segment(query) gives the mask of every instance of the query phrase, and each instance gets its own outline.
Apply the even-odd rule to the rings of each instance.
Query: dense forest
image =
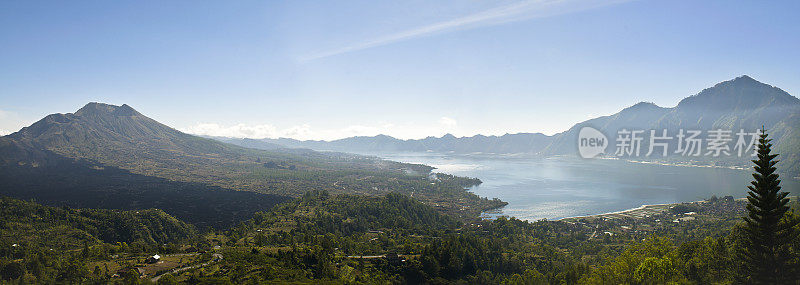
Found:
[[[75,114],[50,116],[14,135],[0,138],[0,193],[8,196],[0,199],[0,282],[14,284],[44,283],[101,284],[248,284],[277,283],[320,284],[739,284],[744,283],[797,284],[800,279],[800,202],[782,193],[768,135],[762,134],[747,199],[710,197],[704,201],[646,207],[632,211],[550,221],[522,221],[509,216],[483,220],[481,212],[506,205],[503,201],[478,197],[466,188],[482,183],[479,179],[431,172],[432,167],[386,161],[373,157],[302,150],[256,151],[185,135],[140,115],[128,106],[89,105]]]
[[[67,249],[76,248],[85,244],[113,243],[122,242],[144,244],[160,244],[186,240],[194,238],[198,233],[193,226],[183,222],[157,209],[130,211],[107,210],[101,209],[73,209],[66,207],[50,207],[31,202],[22,201],[0,196],[0,215],[3,219],[0,223],[0,228],[2,232],[1,238],[8,243],[12,240],[18,245],[59,249]]]
[[[641,223],[622,220],[586,219],[530,222],[509,218],[463,222],[401,193],[372,197],[330,194],[323,191],[314,191],[255,216],[230,230],[212,230],[198,234],[192,227],[158,210],[122,211],[57,208],[6,198],[2,199],[3,236],[0,242],[0,271],[5,281],[23,280],[27,282],[146,283],[156,278],[158,283],[182,282],[215,284],[278,281],[302,283],[367,283],[574,284],[661,284],[671,282],[682,284],[739,283],[745,265],[740,250],[746,241],[741,217],[730,218],[730,213],[741,212],[745,204],[715,199],[699,203],[680,204],[654,217],[666,219],[693,210],[698,220],[682,223],[666,222],[651,230],[625,230],[617,224],[643,228]],[[796,266],[800,253],[800,239],[795,238],[787,247],[791,262]],[[166,261],[149,265],[144,259],[153,254],[161,254]],[[193,267],[172,274],[169,267]],[[795,199],[790,204],[794,211],[800,211],[800,203]],[[799,219],[791,210],[785,220]],[[143,267],[141,273],[123,271]],[[598,228],[607,232],[597,236]]]

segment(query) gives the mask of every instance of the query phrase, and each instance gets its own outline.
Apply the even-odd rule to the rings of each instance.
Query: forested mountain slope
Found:
[[[4,197],[0,197],[0,237],[3,247],[15,244],[33,247],[46,247],[60,249],[70,249],[79,248],[85,244],[126,242],[127,243],[161,244],[171,242],[185,241],[195,237],[197,233],[194,227],[179,220],[158,209],[150,209],[134,211],[128,211],[93,209],[73,209],[65,207],[50,207],[31,202]]]

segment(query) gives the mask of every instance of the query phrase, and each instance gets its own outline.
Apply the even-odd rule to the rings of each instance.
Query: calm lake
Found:
[[[569,217],[609,213],[638,207],[644,205],[695,201],[706,199],[714,195],[721,197],[731,195],[737,198],[745,197],[751,176],[749,171],[718,168],[671,166],[635,163],[617,160],[588,160],[566,157],[538,158],[467,156],[460,156],[429,153],[364,153],[395,161],[426,164],[437,168],[437,172],[480,178],[484,183],[471,190],[478,195],[491,198],[496,197],[509,203],[499,214],[530,220],[547,219],[551,220]],[[800,182],[784,178],[781,186],[792,195],[800,195]]]

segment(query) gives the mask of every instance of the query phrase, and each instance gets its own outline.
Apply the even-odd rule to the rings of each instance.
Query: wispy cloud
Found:
[[[457,122],[455,119],[448,117],[441,117],[438,122],[442,125],[446,127],[453,127],[457,126]]]
[[[267,138],[290,138],[304,140],[332,140],[357,136],[373,136],[383,134],[403,139],[422,138],[433,135],[438,136],[458,130],[458,120],[444,116],[437,119],[425,122],[403,122],[396,124],[391,122],[379,121],[371,123],[340,126],[325,128],[314,128],[309,124],[298,125],[285,128],[280,128],[270,124],[246,124],[242,123],[230,125],[223,125],[215,123],[202,123],[178,129],[188,134],[223,137],[260,139]]]
[[[266,138],[289,137],[294,137],[301,136],[310,132],[310,126],[306,125],[300,125],[281,130],[272,125],[266,124],[253,125],[243,124],[238,124],[229,126],[225,126],[214,123],[202,123],[196,125],[181,129],[180,130],[186,133],[200,135],[240,138],[252,138],[257,139]]]
[[[537,18],[547,17],[580,11],[625,2],[633,0],[527,0],[486,10],[462,17],[383,36],[354,43],[344,47],[320,52],[299,58],[303,62],[337,55],[371,48],[434,34],[481,27]]]
[[[352,125],[342,128],[337,128],[318,130],[313,131],[309,124],[305,124],[284,128],[279,128],[269,124],[246,124],[224,125],[213,123],[201,123],[195,125],[180,129],[179,130],[188,134],[222,137],[259,139],[268,138],[289,138],[305,140],[308,139],[322,139],[329,140],[355,136],[371,136],[389,132],[393,129],[394,125],[387,123],[382,123],[375,125]]]

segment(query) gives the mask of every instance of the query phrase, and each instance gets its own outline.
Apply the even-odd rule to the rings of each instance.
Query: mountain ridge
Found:
[[[784,166],[793,177],[800,177],[800,160],[797,149],[789,147],[794,145],[800,131],[794,122],[800,112],[800,99],[775,86],[763,83],[747,75],[743,75],[733,79],[717,83],[681,100],[673,107],[662,107],[650,102],[640,102],[625,108],[614,114],[594,118],[577,123],[565,131],[549,136],[539,133],[528,133],[506,134],[502,136],[486,136],[479,134],[469,137],[456,137],[449,134],[441,137],[429,137],[421,139],[401,140],[383,134],[371,137],[359,136],[330,141],[303,141],[286,138],[251,140],[249,146],[259,148],[258,142],[270,145],[351,152],[406,151],[436,152],[462,154],[488,153],[493,154],[567,155],[577,153],[577,134],[582,127],[589,126],[602,131],[610,138],[616,138],[614,131],[622,129],[663,129],[673,133],[680,129],[696,129],[701,130],[724,129],[737,131],[741,129],[755,130],[763,126],[769,129],[778,126],[777,131],[771,134],[777,150],[785,156]],[[225,138],[229,143],[240,144],[239,139]]]
[[[478,180],[457,177],[438,183],[430,183],[428,176],[433,167],[388,161],[372,157],[340,153],[323,153],[307,150],[281,148],[258,150],[186,134],[143,115],[128,105],[118,106],[92,102],[72,113],[49,115],[17,132],[0,138],[0,194],[23,199],[35,199],[49,205],[77,207],[126,209],[159,208],[170,214],[198,225],[219,227],[230,226],[287,199],[299,197],[311,189],[322,190],[335,194],[381,195],[393,192],[412,194],[422,201],[441,201],[443,211],[452,211],[463,217],[472,216],[485,209],[497,207],[503,203],[480,198],[464,189]]]
[[[316,150],[333,151],[351,151],[355,149],[363,151],[432,151],[466,153],[495,153],[530,152],[543,143],[550,137],[541,133],[508,133],[500,136],[494,135],[480,135],[457,137],[451,134],[446,134],[439,137],[430,136],[425,138],[404,140],[385,135],[367,136],[357,136],[330,141],[318,140],[307,140],[303,141],[289,138],[267,139],[255,139],[220,137],[208,137],[238,145],[262,149],[269,149],[279,147],[307,148]]]

